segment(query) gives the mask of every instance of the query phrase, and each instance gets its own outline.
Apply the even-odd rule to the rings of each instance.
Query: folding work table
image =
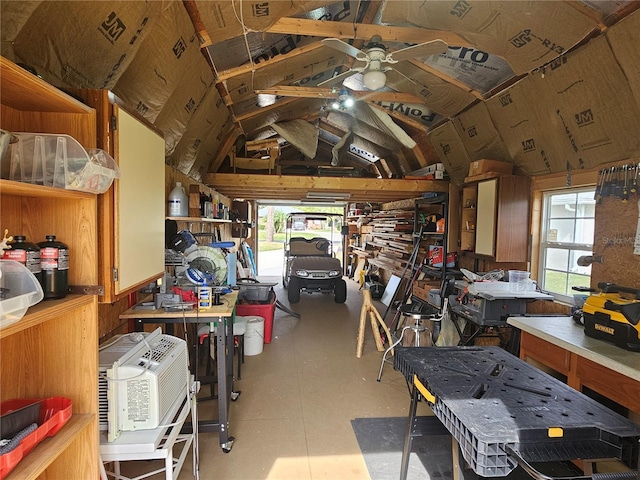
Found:
[[[636,469],[640,427],[592,399],[509,353],[497,347],[397,347],[394,359],[394,367],[401,372],[412,386],[412,397],[401,467],[401,479],[406,479],[413,437],[430,434],[423,430],[423,418],[416,415],[417,404],[422,398],[429,404],[435,416],[449,431],[467,464],[479,475],[486,477],[506,476],[519,465],[536,478],[545,478],[530,464],[576,460],[617,459]],[[457,465],[457,448],[454,448],[453,465]],[[454,467],[454,478],[460,475]]]
[[[144,323],[166,324],[172,328],[173,324],[181,324],[195,326],[193,330],[197,332],[197,324],[209,323],[211,332],[215,331],[212,324],[217,323],[217,331],[225,333],[216,335],[216,367],[218,387],[218,420],[200,420],[197,424],[198,432],[219,432],[219,440],[221,448],[227,453],[231,450],[235,438],[229,435],[229,400],[237,398],[238,393],[233,391],[233,355],[234,351],[233,330],[233,321],[238,292],[234,291],[221,296],[221,305],[215,305],[206,310],[201,311],[195,310],[166,312],[162,309],[141,309],[135,306],[120,314],[120,319],[135,319],[135,329],[140,332]],[[194,374],[198,381],[198,338],[195,332],[190,340],[195,350]]]

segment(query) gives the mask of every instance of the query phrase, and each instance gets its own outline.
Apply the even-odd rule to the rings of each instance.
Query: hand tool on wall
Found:
[[[611,186],[612,168],[610,168],[605,170],[603,175],[604,177],[603,185],[601,191],[601,197],[604,198],[609,196],[611,190]]]
[[[598,176],[598,180],[595,192],[594,200],[595,199],[597,203],[601,203],[602,197],[602,193],[605,175],[605,171],[604,170],[600,170]]]
[[[628,201],[629,197],[628,183],[628,179],[627,175],[628,167],[627,165],[624,165],[623,170],[624,181],[622,189],[621,198],[624,204]]]

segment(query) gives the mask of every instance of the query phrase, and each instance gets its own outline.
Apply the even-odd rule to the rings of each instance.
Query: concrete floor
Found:
[[[299,320],[276,308],[272,343],[264,345],[262,354],[247,357],[242,369],[242,379],[235,382],[234,388],[242,392],[237,401],[231,403],[229,432],[236,440],[230,453],[224,453],[219,446],[217,433],[200,434],[200,480],[277,480],[283,479],[300,480],[335,479],[369,480],[369,474],[350,423],[353,418],[407,416],[410,399],[405,380],[391,365],[386,364],[381,383],[376,381],[382,353],[378,352],[368,323],[363,356],[358,359],[355,355],[357,334],[362,297],[356,282],[347,279],[348,296],[346,304],[336,304],[330,295],[303,293],[300,303],[290,307],[302,316]],[[215,418],[216,402],[210,400],[199,404],[200,418]],[[129,462],[123,465],[125,472],[149,471],[154,462]],[[279,282],[276,291],[278,299],[288,307],[286,293],[278,277],[260,277],[261,281]],[[179,480],[193,479],[190,456],[182,469]],[[379,313],[383,316],[386,306],[376,302]],[[389,322],[392,316],[391,311],[386,317]],[[165,478],[157,474],[153,479]]]

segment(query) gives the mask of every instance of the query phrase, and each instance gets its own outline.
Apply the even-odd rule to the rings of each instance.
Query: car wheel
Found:
[[[290,304],[294,304],[300,302],[300,280],[295,277],[291,277],[289,282],[288,291],[288,299]]]
[[[343,303],[346,301],[347,293],[347,287],[346,283],[344,279],[338,279],[335,284],[334,291],[334,299],[336,303]]]

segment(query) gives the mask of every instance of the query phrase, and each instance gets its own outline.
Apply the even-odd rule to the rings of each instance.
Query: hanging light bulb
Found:
[[[370,90],[376,90],[383,87],[386,82],[386,75],[384,72],[377,70],[369,70],[364,74],[363,78],[364,86]]]

